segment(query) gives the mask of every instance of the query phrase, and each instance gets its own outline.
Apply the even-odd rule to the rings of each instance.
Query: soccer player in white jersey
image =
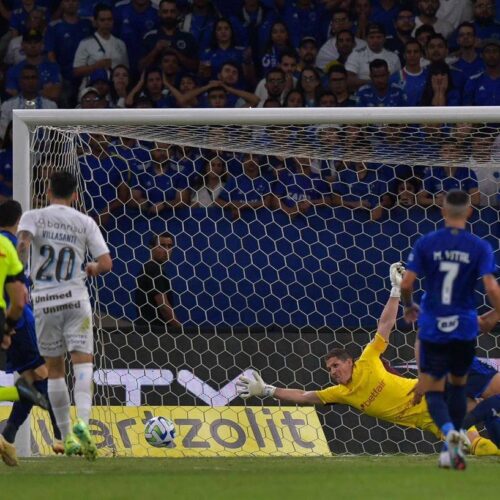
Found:
[[[92,405],[93,340],[92,311],[84,276],[93,277],[111,270],[112,262],[108,248],[100,231],[94,220],[71,207],[77,198],[76,190],[77,184],[76,178],[68,171],[58,171],[51,176],[48,194],[50,206],[25,212],[20,220],[18,230],[18,253],[23,262],[27,264],[30,244],[32,256],[31,262],[32,294],[38,343],[40,352],[46,361],[48,369],[48,393],[55,417],[65,443],[65,454],[70,455],[83,453],[88,460],[96,459],[97,449],[89,432],[88,423]],[[64,353],[69,352],[75,376],[74,397],[78,420],[71,428],[69,391],[65,381]],[[95,261],[83,264],[88,250]]]

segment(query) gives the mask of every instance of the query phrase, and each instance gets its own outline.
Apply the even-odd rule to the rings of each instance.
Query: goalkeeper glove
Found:
[[[266,384],[261,377],[257,371],[253,371],[254,380],[243,375],[238,378],[240,379],[236,383],[238,395],[243,399],[246,399],[252,396],[265,397],[269,396],[273,397],[276,387]]]
[[[400,298],[400,288],[403,277],[405,270],[405,268],[401,262],[397,262],[390,266],[390,280],[392,288],[391,287],[390,297]]]

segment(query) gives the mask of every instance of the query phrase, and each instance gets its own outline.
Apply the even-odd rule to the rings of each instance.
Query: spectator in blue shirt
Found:
[[[272,205],[272,195],[269,181],[261,175],[260,168],[261,159],[258,155],[246,154],[243,159],[243,173],[229,179],[216,201],[218,205],[231,210],[233,219],[239,219],[242,211],[254,210],[263,207],[271,209]]]
[[[26,59],[8,69],[6,80],[6,92],[11,96],[17,96],[20,89],[19,84],[19,80],[22,69],[27,64],[35,66],[38,70],[40,88],[42,96],[54,101],[58,100],[61,89],[61,73],[58,65],[46,59],[43,53],[43,37],[39,32],[33,31],[23,34],[22,48],[26,55]]]
[[[114,34],[126,44],[130,67],[135,75],[138,71],[139,62],[142,55],[142,44],[144,36],[149,32],[157,27],[158,19],[157,10],[151,6],[151,0],[125,0],[116,4],[113,11],[114,27]]]
[[[332,199],[333,205],[356,209],[370,210],[374,219],[378,219],[382,214],[382,207],[389,206],[391,202],[388,192],[387,182],[383,179],[377,170],[368,168],[366,164],[361,162],[357,162],[338,172],[338,178],[333,187],[333,195]]]
[[[493,38],[500,40],[500,23],[497,19],[499,12],[495,13],[496,10],[494,0],[473,0],[473,21],[475,28],[477,38],[482,41]]]
[[[213,31],[211,45],[200,57],[200,75],[207,80],[216,78],[224,63],[229,61],[240,65],[243,69],[243,76],[248,85],[255,85],[255,71],[252,58],[251,50],[248,48],[236,46],[232,25],[228,19],[221,18],[215,23]]]
[[[215,8],[210,0],[192,0],[191,11],[184,15],[181,27],[182,31],[191,34],[196,41],[200,51],[201,52],[208,48],[214,24],[217,18],[217,13]]]
[[[407,96],[397,85],[389,83],[390,74],[387,62],[381,59],[375,59],[369,63],[371,84],[365,85],[360,88],[356,95],[358,107],[398,107],[407,105]]]
[[[466,81],[472,76],[477,74],[484,70],[484,63],[476,48],[478,40],[475,35],[475,28],[473,23],[465,22],[458,26],[457,32],[458,34],[458,43],[459,49],[457,53],[457,60],[453,62],[453,66],[462,72]]]
[[[139,70],[143,70],[158,62],[160,55],[167,49],[174,50],[177,54],[183,68],[194,73],[198,70],[198,48],[195,38],[189,33],[185,33],[178,29],[179,13],[175,0],[161,0],[159,6],[158,15],[159,27],[145,34],[143,41],[143,46],[144,54],[139,63]]]
[[[487,106],[500,106],[500,41],[494,40],[489,40],[484,47],[482,55],[485,66],[485,71],[471,77],[466,84],[464,92],[464,105]]]
[[[187,183],[186,176],[176,171],[172,168],[171,161],[169,157],[169,144],[157,143],[155,148],[151,152],[151,161],[144,165],[144,170],[134,175],[130,182],[133,198],[142,211],[150,215],[158,215],[170,209],[181,207],[189,204],[190,198],[187,188]]]
[[[480,196],[478,185],[477,177],[474,171],[466,167],[458,167],[456,164],[460,155],[459,148],[456,140],[452,138],[448,138],[442,142],[440,153],[441,162],[451,166],[429,167],[424,172],[423,188],[418,194],[418,204],[425,207],[436,205],[442,207],[447,192],[456,189],[467,192],[470,196],[471,205],[478,206],[480,202]]]
[[[396,84],[407,94],[407,106],[419,106],[427,81],[427,70],[421,66],[421,60],[423,56],[423,49],[415,39],[411,39],[405,44],[404,57],[406,63],[402,69],[391,76],[390,82]]]
[[[88,214],[95,218],[103,228],[108,223],[112,215],[130,201],[130,190],[128,184],[128,166],[119,156],[110,156],[110,145],[108,139],[102,135],[94,134],[89,137],[88,143],[90,150],[79,157],[80,169],[86,188],[84,193],[85,203]]]
[[[27,23],[30,12],[35,9],[43,12],[46,22],[48,22],[50,13],[45,5],[38,1],[34,0],[21,0],[20,5],[14,6],[14,8],[11,12],[9,21],[11,33],[13,37],[24,34],[27,30]]]
[[[432,63],[446,63],[446,59],[448,55],[448,45],[446,39],[440,34],[435,34],[430,36],[429,40],[426,46],[427,59]],[[449,65],[451,81],[452,86],[459,92],[459,96],[460,98],[466,81],[464,73],[460,70],[452,65]]]
[[[396,36],[395,22],[401,10],[401,4],[396,0],[374,0],[373,3],[369,20],[372,22],[379,23],[383,25],[388,35]]]
[[[273,190],[278,202],[279,208],[292,217],[301,214],[306,214],[314,206],[331,204],[331,191],[330,184],[321,178],[319,174],[313,173],[311,169],[310,160],[306,158],[291,158],[285,161],[285,168],[280,168],[277,173],[278,177]]]
[[[448,65],[443,62],[436,62],[429,65],[428,69],[427,80],[420,103],[423,106],[456,106],[461,104],[460,93],[453,87],[451,71]]]
[[[79,82],[73,75],[73,63],[75,54],[79,44],[82,40],[92,35],[93,31],[92,22],[88,19],[83,19],[78,16],[78,12],[80,4],[79,0],[61,0],[61,18],[52,22],[47,29],[45,50],[48,52],[48,57],[51,62],[56,62],[60,67],[62,79],[62,89],[60,99],[63,107],[74,107],[76,100],[76,93]]]
[[[280,62],[282,53],[285,51],[294,50],[290,37],[288,29],[282,21],[276,21],[271,27],[269,38],[263,49],[259,54],[259,68],[262,73],[266,74],[269,69],[277,67]]]
[[[143,72],[137,84],[130,92],[127,96],[125,103],[127,107],[131,107],[133,104],[137,96],[142,94],[148,97],[152,102],[154,108],[167,108],[172,107],[173,102],[173,98],[169,95],[169,91],[165,87],[163,82],[162,71],[158,68],[152,68]]]
[[[321,3],[310,0],[302,0],[294,2],[286,2],[283,15],[283,21],[288,28],[292,39],[292,43],[294,47],[298,46],[302,38],[306,36],[314,36],[320,38],[320,43],[324,42],[326,38],[326,27],[323,23],[327,18],[325,10]]]
[[[412,39],[412,33],[415,27],[415,15],[411,9],[407,7],[402,7],[394,21],[394,29],[391,31],[392,35],[387,37],[385,47],[399,56],[401,65],[402,67],[405,63],[405,56],[406,43]]]

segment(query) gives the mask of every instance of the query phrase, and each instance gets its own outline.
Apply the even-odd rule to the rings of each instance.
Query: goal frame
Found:
[[[354,125],[423,123],[430,124],[453,123],[468,123],[472,124],[493,122],[500,123],[500,107],[417,107],[395,108],[249,108],[227,109],[97,109],[13,110],[13,197],[21,203],[23,210],[29,209],[31,200],[30,186],[32,176],[30,170],[31,159],[30,126],[53,126],[128,125],[241,125],[326,125],[331,124]],[[20,456],[30,456],[30,419],[28,418],[16,441]]]

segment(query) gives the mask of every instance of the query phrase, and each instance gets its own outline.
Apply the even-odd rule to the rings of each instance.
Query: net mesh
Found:
[[[474,233],[489,240],[497,251],[498,218],[497,195],[499,186],[498,129],[490,123],[461,125],[332,125],[147,126],[143,125],[37,126],[30,131],[32,178],[29,183],[33,208],[45,206],[49,175],[55,169],[70,168],[79,176],[79,209],[97,219],[114,258],[113,271],[91,283],[96,325],[95,405],[91,426],[102,454],[146,456],[254,455],[318,455],[332,453],[433,452],[435,440],[427,434],[378,421],[347,407],[303,408],[278,407],[275,401],[250,400],[246,408],[236,395],[235,380],[243,373],[257,368],[267,383],[310,390],[330,384],[322,359],[331,346],[344,346],[357,357],[371,337],[388,295],[388,266],[393,262],[406,259],[417,236],[439,227],[442,193],[456,186],[470,191],[476,208],[469,227]],[[157,275],[141,281],[146,296],[154,303],[160,290],[171,303],[175,320],[159,306],[146,314],[137,295],[138,280],[152,256],[151,241],[166,233],[172,236],[174,247],[163,267],[161,284]],[[174,448],[153,448],[145,442],[143,424],[151,415],[171,416],[180,435]],[[398,324],[385,357],[404,374],[414,373],[413,333],[399,333]],[[49,453],[50,426],[40,413],[34,423],[34,454]],[[480,355],[500,359],[499,348],[490,337],[480,339]],[[485,307],[484,295],[478,292],[478,307]]]

